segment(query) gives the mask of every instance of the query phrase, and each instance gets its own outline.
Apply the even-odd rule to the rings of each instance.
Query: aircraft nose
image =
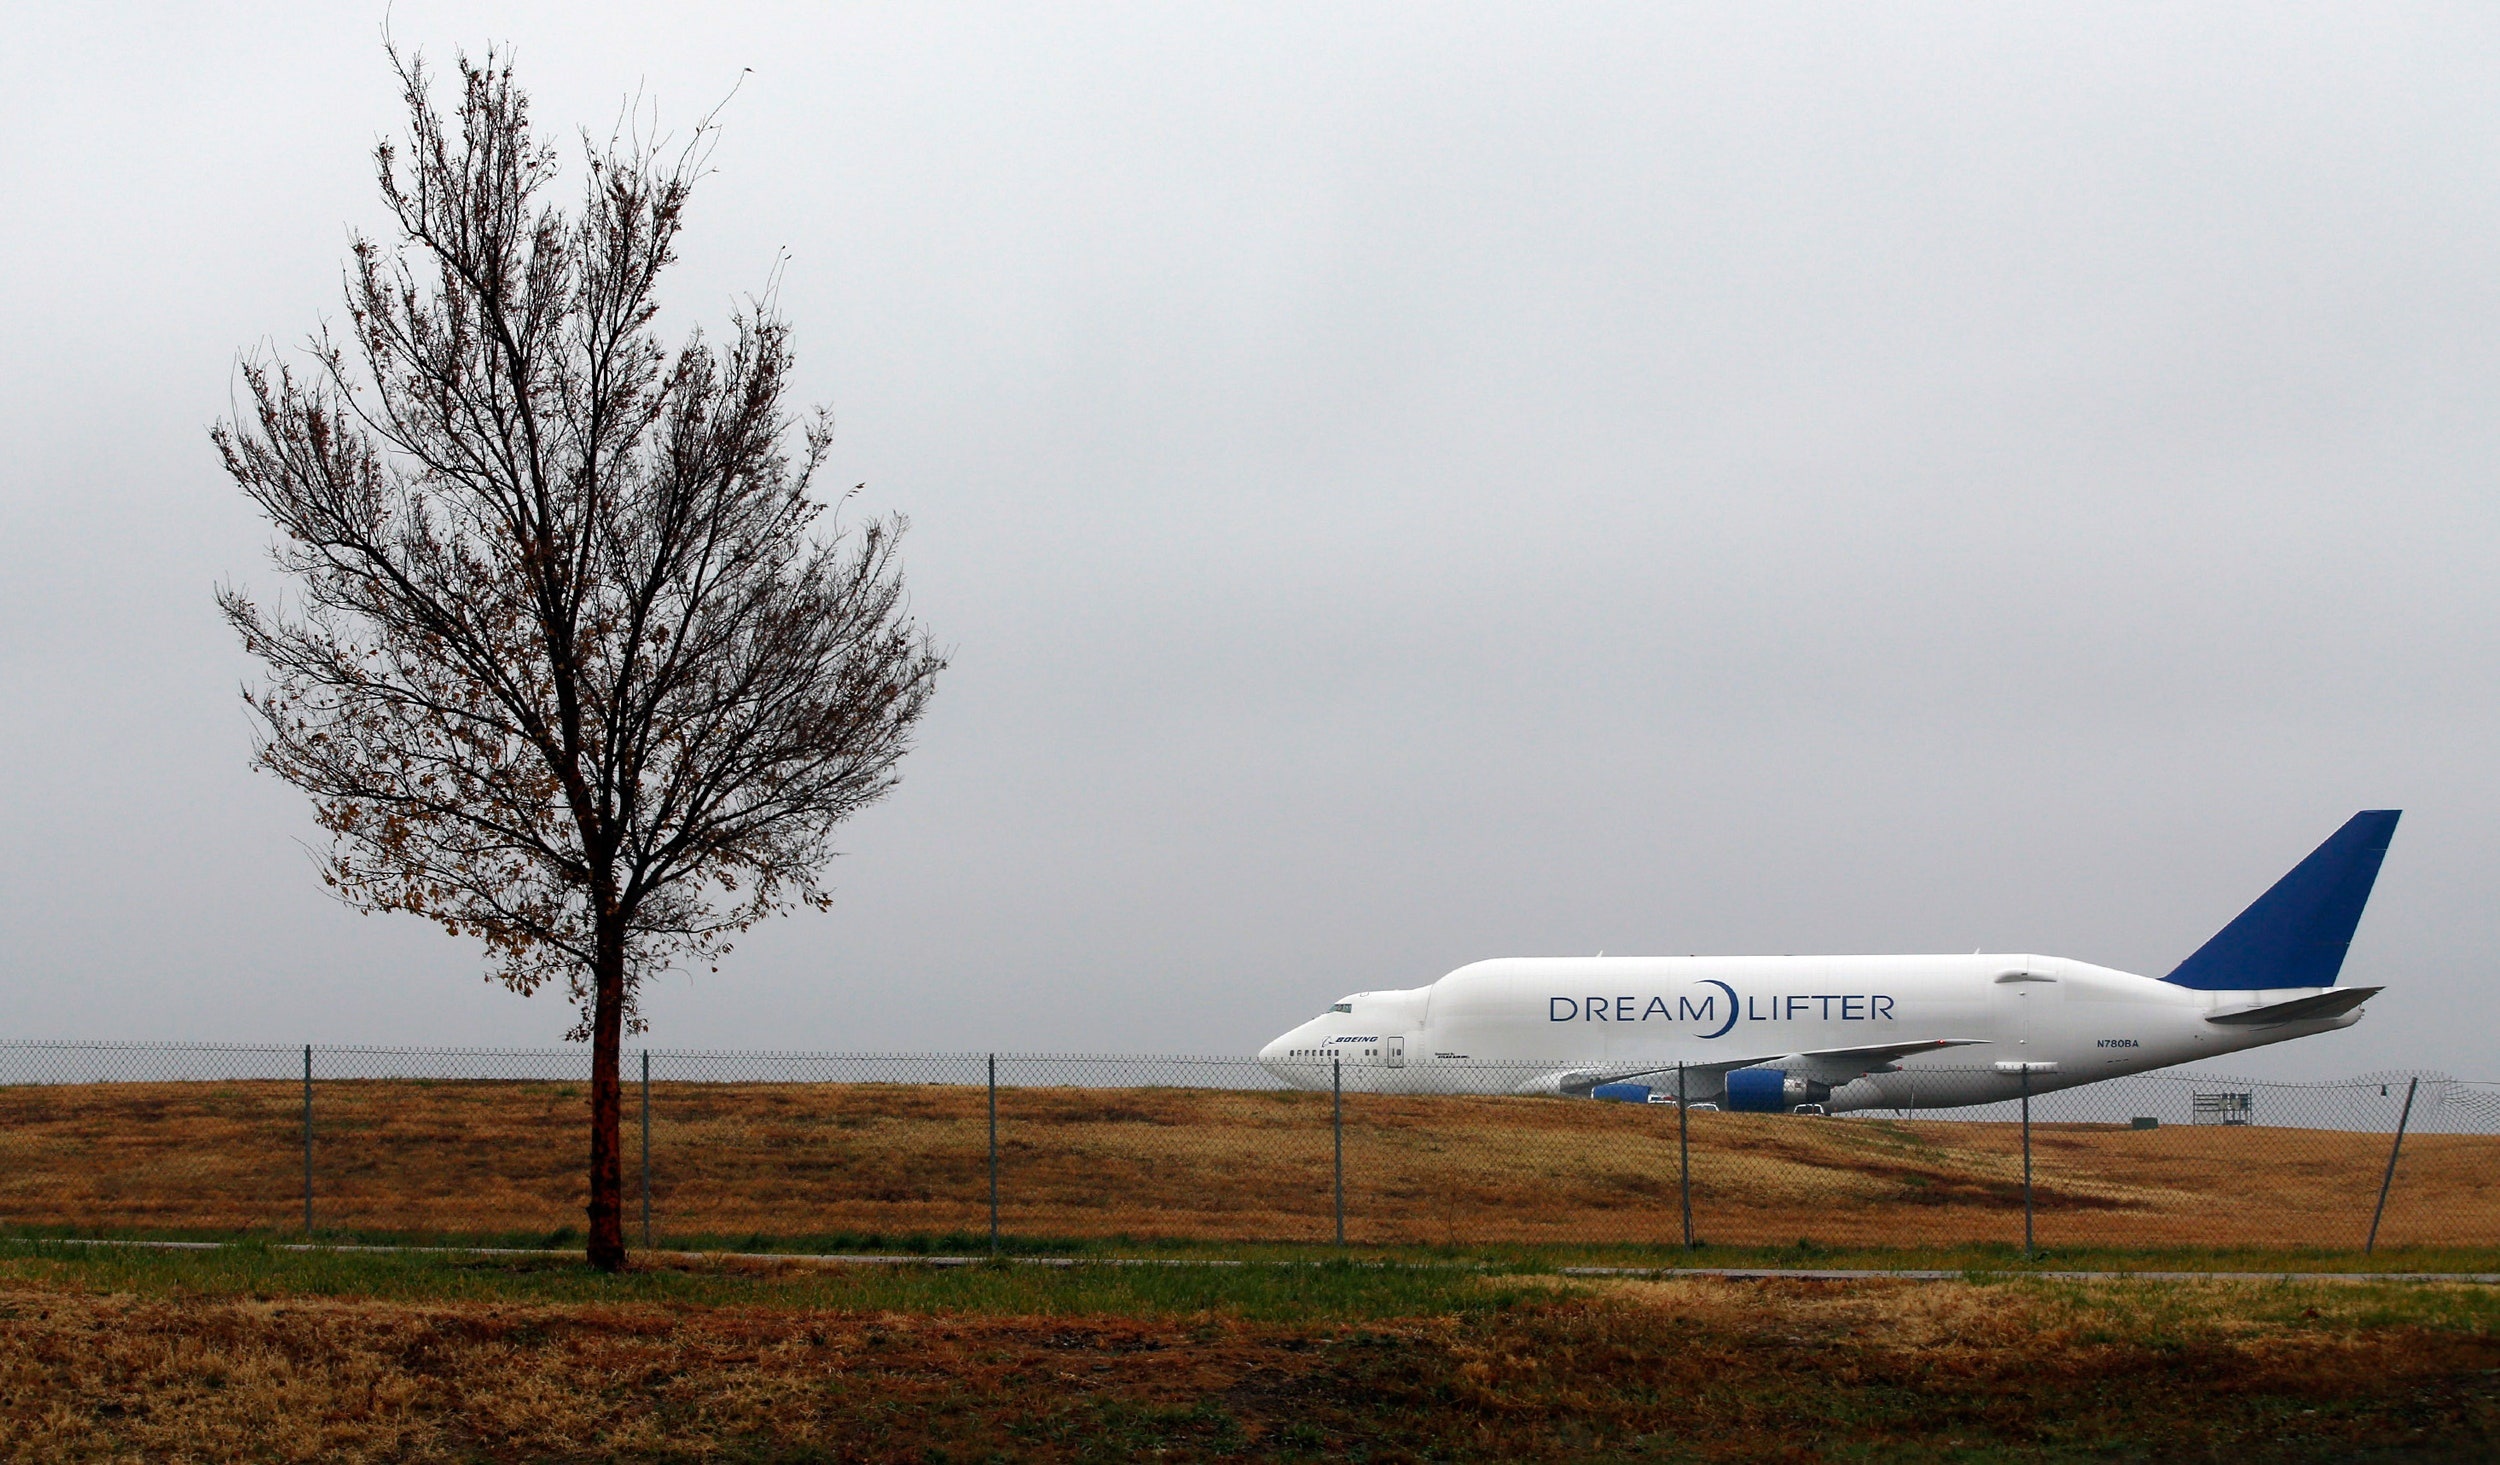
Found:
[[[1271,1075],[1295,1087],[1305,1086],[1296,1070],[1297,1066],[1290,1056],[1300,1029],[1295,1029],[1279,1036],[1259,1050],[1258,1061]]]

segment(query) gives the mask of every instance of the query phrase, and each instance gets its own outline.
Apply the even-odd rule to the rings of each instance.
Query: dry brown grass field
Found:
[[[657,1084],[653,1092],[651,1197],[659,1237],[932,1236],[987,1231],[988,1171],[984,1091],[943,1085]],[[1010,1088],[999,1091],[1001,1223],[1012,1236],[1321,1242],[1334,1225],[1327,1095],[1174,1088]],[[1348,1239],[1366,1243],[1667,1243],[1681,1239],[1674,1110],[1546,1099],[1347,1096],[1345,1158]],[[301,1089],[289,1082],[34,1085],[0,1089],[0,1226],[282,1232],[302,1225]],[[2004,1124],[1695,1113],[1690,1117],[1696,1231],[1717,1245],[1941,1245],[2021,1239],[2020,1133]],[[2366,1231],[2387,1155],[2387,1136],[2322,1129],[2058,1125],[2034,1128],[2037,1226],[2043,1245],[2358,1246]],[[409,1234],[512,1233],[579,1225],[586,1100],[580,1086],[529,1082],[323,1081],[315,1099],[315,1218],[321,1228]],[[2386,1245],[2500,1245],[2500,1137],[2409,1136],[2380,1241]],[[637,1197],[639,1134],[629,1093],[627,1194]]]
[[[2488,1460],[2500,1445],[2500,1340],[2491,1288],[2355,1284],[1601,1281],[1388,1265],[1218,1268],[858,1267],[708,1263],[599,1276],[574,1263],[365,1254],[185,1253],[0,1246],[0,1460],[55,1461],[989,1461],[2091,1461],[2311,1462]]]

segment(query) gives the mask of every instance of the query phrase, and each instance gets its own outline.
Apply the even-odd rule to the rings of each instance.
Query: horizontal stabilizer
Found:
[[[2274,1004],[2208,1016],[2207,1022],[2220,1025],[2259,1026],[2333,1018],[2357,1008],[2384,989],[2379,987],[2334,990]]]
[[[2245,991],[2334,986],[2401,813],[2396,810],[2369,810],[2357,814],[2163,980],[2197,990]]]

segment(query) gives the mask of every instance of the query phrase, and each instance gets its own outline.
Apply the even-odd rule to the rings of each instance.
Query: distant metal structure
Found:
[[[2191,1123],[2198,1125],[2217,1125],[2244,1126],[2253,1124],[2253,1092],[2196,1092],[2191,1095]]]

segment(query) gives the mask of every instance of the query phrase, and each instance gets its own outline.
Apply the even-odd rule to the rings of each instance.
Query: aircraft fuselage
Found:
[[[2348,1027],[2372,989],[2307,987],[2242,991],[2205,991],[2074,960],[2023,954],[1503,959],[1471,963],[1422,988],[1357,993],[1269,1044],[1259,1057],[1272,1072],[1297,1086],[1382,1091],[1449,1093],[1584,1092],[1600,1082],[1637,1081],[1672,1094],[1677,1064],[1685,1065],[1689,1101],[1726,1103],[1731,1072],[1773,1070],[1790,1078],[1782,1109],[1813,1101],[1831,1109],[1940,1108],[1996,1101],[2059,1089]],[[2343,1011],[2269,1019],[2263,1011],[2306,998]]]

